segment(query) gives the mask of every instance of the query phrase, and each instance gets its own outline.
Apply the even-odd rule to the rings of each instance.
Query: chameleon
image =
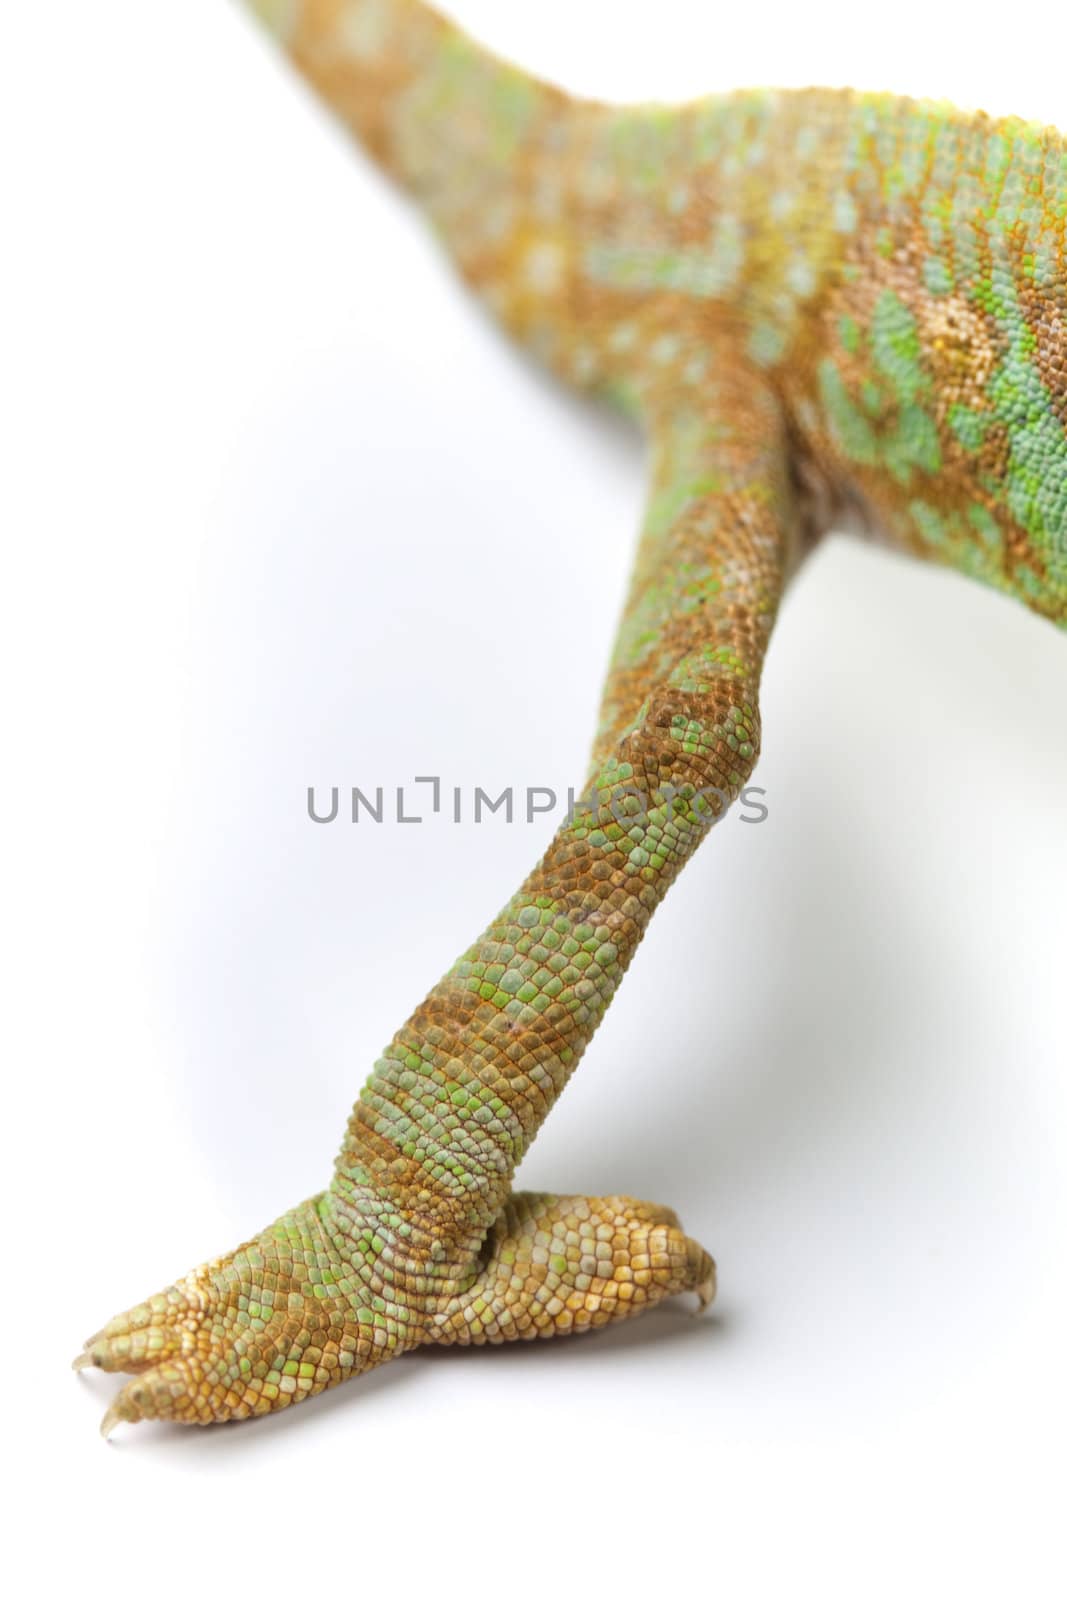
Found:
[[[745,90],[677,105],[610,105],[572,96],[488,52],[422,0],[246,0],[316,93],[422,209],[461,276],[507,333],[564,381],[633,417],[648,438],[650,484],[633,573],[613,649],[582,795],[523,884],[394,1035],[358,1096],[328,1187],[234,1251],[209,1262],[105,1325],[74,1363],[129,1375],[101,1426],[150,1419],[206,1425],[279,1411],[419,1346],[498,1343],[577,1334],[637,1315],[684,1291],[706,1306],[715,1293],[715,1263],[668,1208],[623,1196],[559,1196],[512,1191],[514,1171],[577,1065],[669,886],[749,780],[760,752],[760,672],[785,587],[826,531],[843,527],[984,581],[1067,628],[1067,138],[1053,129],[889,94],[840,90]],[[488,667],[480,691],[492,705],[507,687]]]

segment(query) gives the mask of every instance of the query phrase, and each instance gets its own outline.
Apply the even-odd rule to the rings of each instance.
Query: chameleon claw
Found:
[[[116,1397],[106,1412],[100,1424],[100,1434],[106,1441],[121,1422],[133,1424],[142,1420],[145,1415],[145,1408],[142,1402],[143,1395],[139,1390],[139,1386],[127,1385]]]
[[[695,1315],[701,1315],[706,1311],[715,1298],[717,1287],[715,1263],[709,1258],[709,1270],[706,1277],[695,1286],[695,1292],[698,1298],[698,1304]]]
[[[100,1424],[100,1434],[106,1441],[121,1422],[128,1420],[122,1413],[116,1403],[109,1407]]]
[[[90,1350],[86,1349],[76,1356],[72,1362],[72,1370],[77,1372],[93,1366],[94,1362]]]

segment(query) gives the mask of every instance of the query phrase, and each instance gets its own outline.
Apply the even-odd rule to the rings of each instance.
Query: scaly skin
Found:
[[[613,108],[575,101],[486,54],[418,0],[260,0],[252,5],[312,84],[426,210],[465,277],[507,328],[570,382],[603,394],[641,419],[653,444],[653,483],[631,591],[617,637],[587,784],[590,804],[559,830],[541,863],[396,1035],[360,1093],[329,1188],[236,1251],[112,1322],[78,1361],[135,1374],[104,1420],[222,1421],[277,1410],[424,1342],[495,1342],[578,1331],[633,1314],[683,1289],[711,1299],[715,1268],[668,1211],[629,1200],[511,1195],[512,1173],[583,1053],[667,887],[753,771],[759,744],[758,688],[764,653],[785,581],[831,522],[847,518],[897,545],[981,578],[1067,626],[1067,144],[1053,131],[886,96],[831,91],[751,92],[674,107]]]

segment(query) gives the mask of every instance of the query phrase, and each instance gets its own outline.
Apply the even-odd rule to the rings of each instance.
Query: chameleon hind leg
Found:
[[[614,648],[591,760],[590,782],[603,793],[605,775],[630,771],[634,799],[643,794],[629,856],[653,882],[659,863],[642,824],[657,779],[679,787],[676,836],[666,822],[660,848],[677,869],[750,774],[759,750],[757,683],[786,574],[796,563],[802,542],[777,403],[742,373],[663,423],[654,432],[651,493],[629,593]],[[434,1319],[434,1337],[445,1343],[477,1344],[559,1336],[633,1316],[674,1294],[694,1292],[702,1310],[715,1298],[715,1263],[699,1243],[686,1236],[673,1210],[625,1197],[591,1198],[518,1193],[512,1196],[485,1239],[482,1273],[464,1294],[445,1304]],[[625,851],[628,832],[623,804],[602,831]],[[690,831],[693,791],[702,792],[705,809],[696,832]],[[612,917],[608,893],[589,917]],[[642,748],[646,738],[654,754],[651,763]]]
[[[387,1047],[354,1107],[329,1190],[288,1213],[247,1245],[210,1263],[115,1320],[87,1346],[78,1364],[134,1373],[104,1423],[157,1418],[188,1422],[224,1421],[282,1409],[419,1344],[557,1335],[633,1314],[669,1294],[691,1289],[707,1300],[713,1287],[713,1263],[667,1211],[632,1200],[511,1195],[511,1175],[581,1056],[669,885],[751,774],[759,745],[758,686],[764,651],[785,577],[797,549],[797,518],[781,421],[774,399],[750,376],[732,368],[681,408],[653,413],[653,483],[633,585],[621,626],[595,747],[589,799],[559,830],[542,860],[482,936],[454,965]]]

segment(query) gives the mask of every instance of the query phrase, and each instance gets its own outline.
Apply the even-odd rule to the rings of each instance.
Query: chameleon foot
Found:
[[[307,1202],[230,1255],[211,1262],[106,1325],[73,1363],[133,1374],[102,1420],[105,1438],[121,1423],[150,1419],[202,1424],[247,1418],[286,1408],[421,1343],[478,1344],[561,1336],[639,1314],[667,1296],[691,1290],[705,1306],[714,1295],[715,1267],[710,1257],[681,1231],[673,1211],[625,1198],[590,1199],[519,1193],[509,1198],[477,1257],[438,1283],[427,1263],[403,1274],[375,1256],[371,1232],[348,1226],[341,1232],[328,1196]]]

